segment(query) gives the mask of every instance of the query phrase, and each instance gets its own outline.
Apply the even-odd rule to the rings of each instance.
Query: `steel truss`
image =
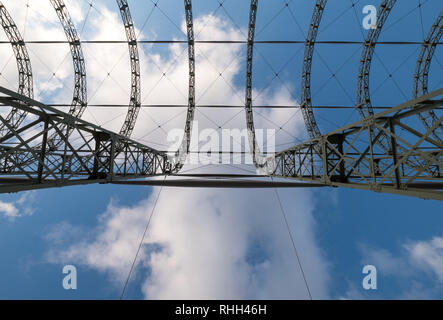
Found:
[[[18,91],[19,93],[28,97],[33,98],[33,77],[31,63],[27,49],[24,41],[17,26],[1,1],[0,2],[0,21],[3,28],[13,49],[18,69],[19,76],[18,79],[19,84]],[[0,135],[2,136],[9,133],[10,131],[9,127],[15,129],[22,123],[26,116],[26,112],[21,109],[13,107],[6,119],[9,125],[8,127],[3,124],[0,124]]]
[[[248,138],[250,151],[255,167],[259,169],[264,167],[266,164],[266,159],[261,152],[256,139],[252,105],[253,77],[252,79],[253,66],[254,44],[256,20],[258,0],[251,0],[250,7],[247,46],[246,76],[245,108],[246,116],[246,122],[248,133]]]
[[[388,18],[390,13],[397,1],[395,0],[383,0],[380,5],[377,15],[377,22],[376,27],[369,30],[365,41],[360,59],[357,88],[357,98],[356,107],[359,112],[362,119],[374,115],[374,110],[372,105],[369,86],[370,78],[370,71],[377,41]],[[380,138],[375,142],[387,153],[392,152],[391,139],[385,132],[381,131],[377,128],[374,128],[373,136],[380,134]],[[415,159],[412,157],[407,160],[411,166],[423,166],[419,158]],[[402,146],[400,145],[397,147],[403,152]]]
[[[4,88],[0,86],[0,104],[13,107],[27,112],[34,117],[29,123],[15,129],[9,124],[8,120],[0,116],[0,122],[9,129],[10,133],[0,138],[0,193],[94,183],[108,183],[114,181],[125,180],[165,174],[169,167],[166,154],[90,123]],[[56,138],[62,141],[63,146],[51,151],[48,144],[48,133],[52,130],[56,132]],[[62,128],[66,128],[72,133],[69,137]],[[121,151],[116,153],[117,145]]]
[[[429,32],[424,40],[417,60],[413,83],[413,89],[412,94],[413,98],[428,93],[428,78],[430,67],[437,45],[439,42],[443,33],[443,11],[441,11],[432,26]],[[438,120],[438,117],[433,110],[428,110],[430,111],[418,115],[423,125],[427,128],[433,127],[434,123]],[[442,143],[443,131],[443,127],[439,125],[432,134],[433,138]]]
[[[378,10],[376,28],[370,29],[365,40],[360,60],[358,76],[357,91],[357,99],[356,106],[362,118],[370,116],[374,114],[371,101],[369,85],[370,77],[370,70],[375,49],[379,36],[381,33],[384,25],[392,9],[396,2],[396,0],[383,0]]]
[[[431,128],[420,130],[409,126],[407,122],[420,113],[435,109],[443,105],[443,88],[380,113],[333,131],[275,155],[275,170],[271,176],[314,182],[337,187],[346,187],[412,196],[429,199],[443,200],[443,145],[430,136],[434,129],[443,122],[443,116],[438,119]],[[383,134],[389,138],[391,146],[389,153],[377,145]],[[417,163],[417,158],[423,166],[412,165]]]
[[[73,62],[74,72],[74,86],[73,97],[69,112],[73,117],[80,118],[87,107],[87,85],[85,61],[82,49],[80,38],[75,26],[71,18],[68,10],[63,0],[49,0],[54,8],[61,23],[68,41]],[[53,149],[57,148],[62,141],[57,133],[53,133],[48,139],[49,144],[49,148]],[[65,128],[61,127],[60,130],[68,136],[71,134],[67,125]]]
[[[396,3],[396,0],[383,0],[381,3],[377,13],[377,23],[375,28],[371,28],[368,33],[364,44],[360,59],[357,87],[357,96],[356,107],[362,119],[370,116],[374,114],[372,106],[369,86],[370,78],[370,70],[375,49],[379,36],[386,21],[392,9]],[[388,135],[381,131],[381,136],[376,143],[387,152],[389,152],[390,144]],[[377,135],[379,131],[376,127],[374,134]]]
[[[183,140],[172,161],[174,162],[172,169],[173,172],[177,172],[181,170],[185,162],[190,150],[191,140],[192,123],[194,119],[195,111],[195,45],[193,21],[192,6],[192,0],[184,0],[186,19],[188,46],[189,74],[189,81],[188,104],[186,120]]]
[[[191,0],[184,0],[186,16],[189,69],[189,93],[184,138],[174,157],[169,158],[166,152],[159,151],[129,139],[134,127],[140,107],[140,64],[135,29],[126,0],[117,0],[127,36],[131,62],[131,99],[125,122],[119,134],[79,119],[86,106],[86,76],[79,38],[62,0],[50,0],[56,10],[69,41],[76,74],[76,88],[69,113],[65,113],[32,99],[32,71],[25,44],[4,6],[0,3],[1,22],[13,47],[19,69],[19,93],[0,87],[0,105],[11,107],[15,114],[0,119],[0,193],[84,184],[105,183],[191,187],[319,187],[324,186],[347,187],[433,199],[443,200],[442,166],[443,148],[441,131],[443,116],[439,117],[435,111],[443,105],[443,88],[427,94],[427,80],[431,61],[442,32],[442,12],[424,41],[417,63],[414,80],[413,100],[375,114],[371,102],[369,90],[369,74],[375,47],[384,24],[396,0],[383,0],[378,11],[377,28],[370,30],[364,43],[360,62],[357,93],[357,104],[362,120],[322,135],[314,118],[310,86],[311,71],[314,49],[321,18],[328,0],[317,0],[306,40],[302,75],[301,108],[311,140],[266,158],[259,149],[255,135],[252,100],[252,80],[255,28],[258,0],[251,0],[247,47],[245,108],[249,142],[255,166],[265,171],[266,176],[298,180],[304,182],[235,181],[233,175],[222,175],[205,180],[191,180],[126,182],[131,179],[169,175],[177,177],[190,151],[192,123],[195,112],[195,43]],[[413,126],[410,122],[418,117],[421,121],[426,118],[425,126]],[[25,114],[30,115],[26,123],[22,124]]]
[[[128,112],[123,125],[119,133],[124,136],[130,137],[134,129],[141,106],[141,93],[140,70],[140,63],[137,40],[135,29],[128,4],[126,0],[116,0],[120,11],[122,20],[124,25],[129,49],[130,62],[131,68],[131,93]]]
[[[317,0],[315,5],[313,14],[312,16],[308,33],[305,43],[305,49],[304,54],[302,75],[301,92],[301,105],[300,105],[306,128],[310,137],[313,138],[320,136],[321,134],[320,130],[316,122],[312,107],[311,92],[311,73],[314,48],[321,19],[327,3],[327,0]]]
[[[420,113],[439,108],[443,105],[443,88],[365,119],[276,154],[271,176],[299,180],[312,183],[305,185],[296,185],[292,187],[334,186],[347,187],[406,195],[432,199],[443,200],[442,170],[443,166],[443,145],[431,137],[433,130],[443,122],[443,116],[439,118],[432,128],[422,131],[409,125],[410,120]],[[14,131],[1,115],[0,120],[12,132],[0,138],[0,193],[84,184],[101,183],[112,183],[138,178],[173,174],[166,153],[158,151],[123,136],[106,130],[4,88],[0,87],[0,104],[26,110],[34,119]],[[48,147],[48,132],[55,129],[64,146],[52,151]],[[392,152],[386,153],[377,143],[383,133],[390,137]],[[189,186],[222,185],[210,182],[189,182]],[[60,129],[67,125],[73,133],[68,137]],[[422,166],[410,165],[418,158]],[[146,181],[147,185],[156,183]],[[250,186],[238,184],[238,187]],[[38,150],[35,145],[42,146]],[[186,185],[187,181],[179,183]]]

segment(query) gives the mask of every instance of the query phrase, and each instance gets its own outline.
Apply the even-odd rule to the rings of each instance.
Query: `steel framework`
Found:
[[[20,33],[16,24],[1,1],[0,2],[0,21],[3,28],[13,49],[17,65],[19,75],[18,80],[19,85],[18,90],[19,93],[28,97],[33,98],[33,77],[31,63],[25,43]],[[6,119],[10,127],[13,129],[17,128],[22,123],[26,116],[26,111],[16,108],[12,108]],[[0,133],[2,136],[10,132],[9,127],[2,124],[0,126]]]
[[[370,116],[374,114],[374,111],[372,107],[369,84],[370,80],[370,71],[377,41],[385,23],[392,9],[396,3],[396,0],[383,0],[378,10],[376,27],[370,29],[366,37],[360,59],[359,69],[357,81],[357,96],[356,107],[362,119]],[[380,139],[377,140],[377,144],[387,152],[390,152],[389,136],[382,132],[381,133]],[[377,135],[379,131],[376,127],[374,134]]]
[[[249,149],[252,155],[254,165],[258,168],[263,168],[266,164],[266,159],[261,152],[256,139],[252,105],[252,100],[253,80],[252,76],[253,70],[254,41],[255,35],[256,15],[257,15],[258,0],[251,0],[250,7],[247,46],[246,76],[245,108],[246,116],[246,122],[248,133]]]
[[[305,43],[305,50],[304,54],[302,75],[301,92],[301,105],[300,105],[306,128],[310,137],[313,138],[320,136],[321,134],[320,130],[316,122],[312,107],[311,92],[311,73],[314,48],[322,16],[328,0],[317,0],[314,7],[314,11],[311,20],[307,37]]]
[[[410,118],[427,111],[436,109],[443,105],[443,99],[431,100],[443,95],[443,88],[357,122],[331,132],[284,151],[276,154],[273,176],[322,183],[330,186],[347,187],[413,196],[424,198],[443,200],[443,185],[442,181],[443,167],[443,145],[431,138],[431,134],[436,127],[442,123],[443,115],[431,128],[421,131],[411,127],[407,123]],[[378,142],[383,134],[389,137],[392,151],[388,153],[383,149],[379,147]],[[417,158],[424,166],[411,165],[416,164]],[[402,129],[402,136],[398,133]]]
[[[151,176],[168,174],[168,161],[166,155],[149,147],[65,113],[2,87],[0,87],[0,104],[7,106],[13,106],[34,116],[34,120],[19,128],[14,129],[7,120],[0,116],[0,120],[11,132],[0,138],[0,193],[83,184],[106,183],[118,180],[125,180]],[[56,131],[56,138],[63,142],[61,147],[52,150],[48,148],[48,133],[52,130]],[[72,135],[68,136],[61,128],[67,128]],[[116,153],[117,147],[121,150]]]
[[[116,0],[119,8],[127,39],[129,51],[131,70],[131,89],[129,107],[128,112],[123,125],[120,131],[121,135],[130,137],[134,129],[141,105],[141,93],[140,70],[140,63],[137,40],[135,29],[128,4],[126,0]]]
[[[69,114],[75,117],[80,118],[87,107],[87,91],[86,70],[85,61],[79,35],[71,18],[68,10],[63,0],[49,0],[53,6],[62,25],[70,47],[70,50],[73,62],[74,72],[74,86],[72,102],[70,107]],[[54,132],[48,139],[49,148],[55,149],[62,141],[58,135]],[[69,130],[68,125],[59,129],[68,136],[72,133]]]
[[[70,115],[77,118],[81,117],[87,107],[87,92],[86,71],[85,60],[83,54],[79,35],[71,18],[68,10],[63,0],[50,0],[50,1],[56,12],[68,41],[73,62],[74,72],[74,85],[73,96],[69,111]],[[46,140],[46,142],[48,150],[56,150],[63,145],[63,141],[57,131],[51,130]],[[69,137],[74,130],[66,124],[61,124],[58,129],[63,132],[65,137]],[[32,153],[27,153],[28,159],[24,154],[21,160],[21,165],[24,166],[33,162],[34,160]],[[41,150],[43,145],[39,144],[34,145],[34,149]]]
[[[300,108],[311,140],[265,158],[259,149],[255,135],[252,98],[253,80],[253,61],[258,0],[251,0],[247,44],[245,109],[249,143],[255,166],[266,173],[262,176],[298,180],[302,182],[231,180],[240,177],[232,175],[206,176],[192,176],[213,180],[127,181],[132,179],[161,176],[187,176],[179,173],[190,151],[192,123],[195,112],[195,43],[191,0],[184,0],[186,20],[189,69],[189,90],[184,137],[179,148],[173,157],[130,139],[140,107],[140,64],[134,24],[126,0],[117,0],[126,33],[131,62],[131,95],[128,113],[119,135],[78,118],[86,106],[86,78],[80,40],[62,0],[50,0],[56,10],[68,38],[76,72],[76,85],[73,101],[68,114],[32,99],[32,72],[25,44],[7,11],[0,2],[0,13],[3,26],[13,47],[19,69],[19,93],[0,87],[0,105],[11,107],[15,114],[4,118],[0,115],[0,193],[83,184],[100,183],[204,187],[316,187],[327,186],[356,188],[432,199],[443,200],[442,168],[443,164],[442,125],[443,117],[439,111],[443,104],[443,88],[428,94],[427,84],[430,65],[442,33],[442,13],[438,16],[422,45],[414,76],[413,100],[391,108],[383,107],[381,113],[375,114],[370,97],[369,84],[371,63],[380,33],[396,0],[382,0],[378,13],[377,27],[370,30],[364,43],[359,66],[356,107],[363,118],[359,121],[322,135],[314,117],[310,84],[313,55],[318,31],[327,0],[317,0],[305,44],[303,64]],[[411,124],[418,117],[425,126]],[[27,123],[22,123],[25,114],[30,114]]]
[[[414,74],[413,87],[413,92],[412,94],[413,98],[428,93],[428,77],[433,56],[443,33],[443,11],[441,11],[423,42],[417,61]],[[431,128],[438,119],[437,115],[432,109],[422,114],[418,114],[423,125],[427,128]],[[438,126],[432,134],[433,138],[442,143],[443,131],[443,126]]]
[[[377,21],[376,27],[370,29],[367,35],[361,55],[358,75],[357,88],[357,97],[356,106],[362,118],[370,116],[374,114],[371,101],[369,85],[370,79],[370,70],[375,49],[379,36],[381,33],[384,25],[390,13],[396,2],[396,0],[383,0],[378,10]]]
[[[193,21],[192,6],[192,0],[184,0],[186,19],[188,51],[189,69],[189,81],[188,104],[186,120],[183,139],[179,148],[176,153],[174,158],[170,160],[173,162],[173,172],[177,172],[180,171],[184,164],[189,153],[191,143],[192,123],[194,119],[195,111],[195,45]]]

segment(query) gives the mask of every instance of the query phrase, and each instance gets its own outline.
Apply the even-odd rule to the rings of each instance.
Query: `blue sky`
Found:
[[[221,191],[196,189],[182,192],[176,189],[163,189],[153,235],[144,247],[144,254],[129,284],[126,299],[175,297],[188,297],[262,298],[306,298],[297,265],[288,246],[290,241],[283,226],[273,190],[259,191]],[[350,299],[443,298],[443,266],[430,262],[443,260],[443,246],[432,239],[442,239],[443,216],[440,202],[348,189],[323,189],[312,191],[279,191],[296,238],[300,243],[300,255],[307,268],[314,298]],[[13,204],[22,215],[15,218],[0,215],[0,299],[119,299],[128,261],[116,266],[114,260],[102,263],[91,258],[101,243],[104,256],[116,243],[103,239],[113,219],[134,225],[123,217],[136,215],[141,223],[147,217],[140,208],[151,208],[153,197],[159,190],[146,187],[94,185],[31,192],[25,199],[22,194],[0,195],[0,202]],[[265,90],[255,103],[298,103],[304,44],[274,45],[262,44],[257,46],[254,61],[254,88],[256,94]],[[316,48],[312,73],[313,105],[354,105],[361,44],[334,46],[320,43]],[[379,45],[371,70],[371,90],[374,106],[392,106],[411,98],[412,77],[420,45]],[[127,45],[109,46],[100,53],[97,45],[85,45],[84,51],[91,70],[90,103],[127,103],[127,96],[117,93],[127,87]],[[259,5],[257,20],[257,40],[304,40],[312,13],[313,1],[291,1],[287,10],[284,1],[262,0]],[[422,8],[417,10],[418,0],[398,1],[387,23],[379,41],[421,41],[442,7],[438,0],[420,1]],[[141,45],[146,61],[146,84],[144,94],[151,92],[144,103],[186,103],[186,99],[174,87],[186,88],[186,73],[178,76],[172,72],[168,80],[163,79],[160,86],[150,88],[177,52],[182,52],[185,47],[174,48],[165,44],[151,45]],[[69,84],[72,80],[67,46],[59,45],[51,66],[45,67],[39,61],[45,59],[43,45],[33,45],[31,57],[35,63],[37,93],[44,102],[70,102]],[[356,1],[355,12],[350,1],[330,1],[320,26],[318,40],[362,41],[366,31],[361,29],[362,6],[372,4],[378,7],[380,1]],[[244,45],[238,45],[231,53],[225,45],[213,45],[230,53],[226,60],[201,45],[201,51],[216,59],[197,69],[197,76],[213,66],[228,64],[234,59],[233,67],[201,101],[216,104],[226,101],[240,105],[244,86]],[[202,29],[201,37],[208,35],[207,29],[241,39],[247,31],[249,1],[226,0],[221,10],[218,1],[194,1],[194,20],[213,14],[218,18]],[[21,29],[30,24],[24,38],[46,40],[50,37],[63,37],[61,26],[57,31],[56,16],[31,1],[28,19],[23,13],[27,1],[3,1]],[[180,30],[184,17],[182,1],[159,0],[161,11],[155,9],[142,31],[141,39],[186,39]],[[115,1],[95,1],[96,9],[91,9],[82,35],[82,39],[124,37],[122,24],[115,25],[122,32],[97,34],[97,26],[113,23],[107,12],[119,19]],[[214,237],[214,247],[209,251],[196,249],[195,261],[205,257],[215,260],[202,265],[181,256],[176,243],[184,240],[172,230],[197,237],[189,244],[203,236]],[[354,110],[316,110],[315,114],[321,130],[325,133],[359,117]],[[126,111],[92,109],[83,116],[117,131]],[[180,111],[147,110],[141,113],[135,139],[143,137],[155,121],[165,121]],[[195,285],[199,290],[165,282],[164,275],[158,269],[164,266],[173,283],[176,279],[173,272],[192,277],[201,272],[204,283]],[[141,28],[153,6],[151,1],[129,0],[136,27]],[[378,290],[365,292],[362,287],[362,266],[372,264],[378,268]],[[429,83],[431,91],[442,86],[442,50],[437,48],[431,70]],[[78,290],[64,291],[62,268],[67,262],[78,267]],[[277,142],[287,147],[306,135],[296,120],[286,129],[294,135],[279,132]],[[80,30],[88,10],[88,1],[66,1]],[[217,236],[239,239],[242,252],[230,255],[234,248],[222,246],[223,241],[217,242]],[[210,114],[215,122],[233,115],[225,111],[212,113],[203,110],[197,116],[205,124],[205,115]],[[56,90],[45,92],[41,84],[51,77],[51,69],[57,69]],[[100,86],[101,80],[115,62],[117,66],[113,79]],[[165,125],[165,130],[182,126],[185,117],[181,116]],[[186,212],[195,220],[195,226],[175,224],[175,220],[186,221]],[[219,276],[236,282],[225,286],[209,280]],[[279,281],[291,283],[280,290],[269,284],[280,275]],[[268,117],[280,123],[294,110],[283,115],[268,113]],[[11,63],[4,68],[10,71],[12,79],[0,85],[14,83],[15,64]],[[145,140],[157,142],[166,137],[159,131]],[[207,268],[226,264],[229,268],[210,273]],[[269,231],[253,219],[273,222]],[[46,15],[51,22],[42,23],[31,18]],[[185,51],[178,63],[179,68],[187,63]],[[141,234],[136,227],[118,232]],[[42,25],[42,32],[30,30],[33,24]],[[232,126],[245,123],[240,114]],[[285,247],[273,246],[283,239],[285,235]],[[242,270],[234,268],[240,256]],[[116,54],[106,60],[107,49]],[[272,78],[285,65],[279,79]],[[122,256],[133,257],[135,248]],[[255,279],[244,283],[245,274]],[[170,267],[171,261],[178,262],[177,269]],[[220,221],[220,226],[210,227],[214,221]],[[226,262],[217,261],[227,253]],[[230,85],[241,94],[230,92]],[[197,92],[197,96],[205,90],[203,85]],[[236,226],[239,222],[253,226]],[[11,50],[2,44],[1,50]],[[331,80],[331,70],[337,75]],[[262,119],[261,125],[271,125]],[[178,247],[192,252],[192,248]],[[282,266],[271,271],[280,262]],[[180,207],[188,202],[189,208]]]

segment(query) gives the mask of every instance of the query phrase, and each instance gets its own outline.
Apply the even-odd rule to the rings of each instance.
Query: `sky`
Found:
[[[154,213],[125,294],[125,299],[308,299],[308,293],[300,268],[301,263],[313,299],[443,299],[443,219],[441,202],[349,189],[236,190],[159,188],[104,185],[92,185],[0,195],[0,299],[119,299],[149,216]],[[200,129],[245,128],[244,109],[203,108],[197,105],[244,105],[246,48],[245,44],[196,44],[196,118]],[[299,105],[304,48],[302,44],[259,44],[255,46],[253,84],[253,105]],[[144,104],[186,104],[188,80],[187,46],[179,44],[140,44],[142,96]],[[311,83],[313,105],[354,106],[361,44],[334,45],[316,44]],[[127,44],[89,44],[82,45],[86,63],[89,105],[129,104],[130,65]],[[373,106],[394,106],[411,98],[412,78],[420,45],[377,45],[371,71],[370,87]],[[28,48],[33,68],[35,97],[48,104],[70,104],[72,98],[73,70],[68,44],[29,43]],[[250,1],[238,1],[194,0],[193,7],[195,36],[200,40],[246,40]],[[257,12],[256,40],[305,40],[315,1],[289,1],[261,0]],[[129,2],[139,40],[186,40],[183,1],[168,0],[151,1],[133,0]],[[443,6],[438,0],[399,0],[387,21],[379,40],[421,42]],[[66,5],[83,40],[125,40],[124,30],[115,1],[66,0]],[[32,0],[2,0],[26,41],[65,40],[65,35],[50,1]],[[362,41],[367,32],[362,27],[364,5],[379,6],[380,1],[329,0],[319,29],[318,40]],[[160,150],[172,148],[167,133],[185,125],[186,108],[142,108],[132,138]],[[255,128],[275,130],[276,150],[282,150],[307,138],[302,116],[296,109],[254,109]],[[119,132],[128,108],[89,106],[83,115],[83,119]],[[354,109],[315,109],[315,116],[323,133],[360,118]],[[0,85],[13,89],[17,87],[17,70],[10,45],[4,42],[0,47]],[[441,48],[436,48],[429,79],[429,91],[443,87],[443,57]],[[255,172],[246,166],[214,165],[185,167],[183,172]],[[77,266],[78,290],[65,290],[62,285],[64,265]],[[377,290],[364,290],[362,269],[366,264],[377,267]],[[287,218],[299,257],[298,261],[283,216]],[[0,41],[8,39],[0,31]]]

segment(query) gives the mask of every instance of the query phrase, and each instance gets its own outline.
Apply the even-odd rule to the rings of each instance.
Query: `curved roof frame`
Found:
[[[134,25],[127,0],[116,0],[119,8],[127,39],[129,49],[129,53],[131,70],[131,89],[129,106],[127,115],[119,134],[130,137],[134,129],[141,106],[140,61],[136,34]]]
[[[315,4],[307,37],[305,43],[305,50],[304,54],[302,76],[300,105],[306,128],[310,137],[313,138],[320,136],[321,132],[316,122],[312,106],[311,93],[311,72],[315,43],[324,10],[328,0],[317,0]]]
[[[374,110],[372,106],[369,86],[370,76],[370,71],[376,45],[385,23],[397,0],[383,0],[377,12],[377,23],[375,28],[369,30],[363,46],[359,67],[357,87],[357,96],[356,107],[362,119],[369,118],[374,115]],[[377,129],[370,133],[375,137],[379,135],[379,140],[375,143],[379,147],[386,153],[391,154],[393,153],[393,142],[387,133],[380,129]],[[407,163],[410,167],[420,166],[427,167],[425,163],[421,163],[417,158],[416,162],[408,160]],[[405,152],[404,148],[400,146],[397,146],[398,152]],[[389,170],[389,168],[384,168],[382,164],[380,164],[380,171]]]
[[[357,81],[357,92],[356,107],[362,119],[374,115],[374,111],[371,100],[369,84],[370,80],[370,73],[371,67],[376,45],[385,23],[397,0],[383,0],[377,12],[377,23],[375,28],[371,28],[368,32],[364,43],[360,59]],[[391,142],[388,136],[383,132],[381,132],[381,136],[377,143],[386,153],[391,149]]]
[[[443,11],[441,11],[434,22],[422,44],[420,52],[417,59],[416,68],[414,74],[412,96],[414,98],[428,93],[428,78],[433,57],[443,33]],[[433,110],[426,111],[428,112],[419,113],[418,116],[423,125],[428,129],[433,128],[434,124],[438,122],[438,118]],[[442,125],[440,125],[431,133],[434,138],[442,144],[443,129]]]
[[[63,0],[50,0],[51,3],[55,10],[64,30],[64,32],[69,43],[73,63],[74,73],[74,86],[72,102],[69,110],[69,114],[80,119],[87,107],[87,87],[86,66],[81,44],[80,37],[74,24],[67,8]],[[54,149],[62,143],[61,139],[56,137],[59,136],[54,133],[48,140],[49,147]],[[72,132],[72,128],[70,131],[66,126],[61,129],[68,137]]]
[[[246,71],[245,102],[246,122],[248,133],[248,138],[250,151],[255,167],[259,169],[264,167],[266,164],[266,159],[261,152],[256,139],[252,105],[253,77],[252,75],[253,71],[254,39],[255,35],[256,18],[258,5],[258,0],[251,0],[250,9],[248,31],[247,48]]]
[[[12,47],[16,61],[19,75],[18,80],[19,85],[18,92],[20,94],[32,98],[34,94],[33,90],[33,76],[30,58],[23,38],[17,26],[2,2],[0,0],[0,22],[5,32]],[[6,120],[9,124],[12,130],[17,129],[25,118],[27,113],[24,111],[13,107],[8,115],[7,114]],[[0,135],[3,136],[11,130],[3,125],[0,125]]]
[[[174,174],[182,169],[190,150],[192,126],[194,118],[195,112],[195,48],[194,29],[192,9],[192,0],[184,0],[186,19],[187,36],[188,50],[189,72],[188,102],[187,113],[183,139],[179,148],[175,154],[175,157],[170,162],[174,164],[171,170]]]
[[[377,21],[376,28],[370,29],[366,37],[360,59],[357,86],[357,97],[356,106],[362,118],[370,116],[374,114],[371,101],[369,85],[371,64],[377,42],[386,21],[397,0],[383,0],[378,10]]]

